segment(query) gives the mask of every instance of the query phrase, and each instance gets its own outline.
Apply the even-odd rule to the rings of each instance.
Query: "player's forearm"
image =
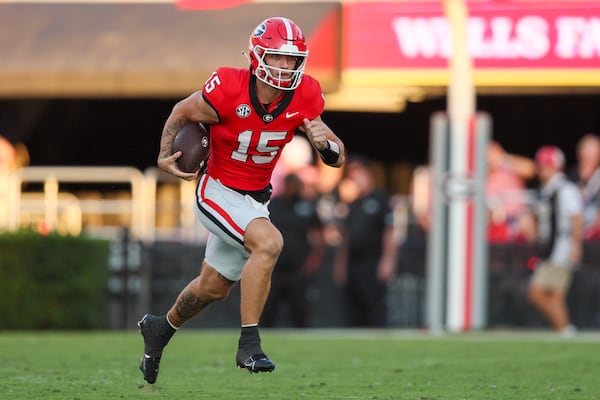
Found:
[[[197,92],[180,101],[174,106],[164,125],[161,138],[160,145],[159,160],[166,158],[172,155],[172,147],[175,137],[181,128],[190,120],[198,121],[199,119],[196,112],[194,111],[198,102],[198,98],[202,95]]]
[[[159,157],[158,158],[160,167],[160,160],[166,159],[172,155],[172,148],[175,137],[180,129],[187,123],[189,119],[187,110],[189,106],[185,105],[190,102],[193,95],[180,101],[173,107],[169,116],[165,122],[162,132],[160,143]]]
[[[172,155],[172,148],[175,137],[178,131],[186,124],[187,120],[185,119],[175,117],[174,118],[172,114],[167,120],[164,126],[162,133],[160,142],[159,159],[163,159],[168,157]]]

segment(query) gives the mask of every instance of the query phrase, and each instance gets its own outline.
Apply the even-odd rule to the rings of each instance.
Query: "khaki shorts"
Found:
[[[536,268],[531,279],[531,286],[536,286],[551,290],[557,290],[566,291],[569,287],[572,277],[572,270],[569,266],[553,264],[548,262],[540,262]]]

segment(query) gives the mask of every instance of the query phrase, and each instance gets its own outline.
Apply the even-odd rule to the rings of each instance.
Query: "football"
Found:
[[[182,155],[177,160],[177,164],[179,169],[184,172],[191,173],[198,171],[203,168],[206,161],[209,155],[210,141],[209,130],[201,123],[193,122],[189,122],[176,134],[173,144],[173,152],[181,151]]]

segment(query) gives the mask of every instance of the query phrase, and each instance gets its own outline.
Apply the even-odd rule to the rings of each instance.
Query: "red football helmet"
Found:
[[[303,32],[293,21],[282,17],[271,17],[259,24],[250,37],[249,44],[249,59],[252,70],[258,79],[278,89],[287,90],[292,90],[298,87],[303,76],[308,52]],[[264,61],[266,54],[275,54],[293,56],[297,58],[295,69],[285,69],[269,66]]]

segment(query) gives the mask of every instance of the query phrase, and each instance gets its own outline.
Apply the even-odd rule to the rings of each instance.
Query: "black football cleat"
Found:
[[[161,357],[154,357],[144,354],[141,361],[139,368],[142,372],[144,376],[144,380],[153,385],[156,381],[159,369],[159,366]]]
[[[158,317],[147,313],[137,324],[140,328],[140,332],[144,339],[144,353],[139,367],[144,376],[144,380],[151,384],[155,384],[157,377],[161,358],[163,350],[173,335],[175,331],[166,321],[165,317]]]
[[[268,372],[272,372],[275,368],[275,364],[268,356],[263,353],[259,353],[252,355],[248,356],[244,356],[240,349],[238,351],[236,359],[238,368],[242,369],[245,368],[251,373]]]

